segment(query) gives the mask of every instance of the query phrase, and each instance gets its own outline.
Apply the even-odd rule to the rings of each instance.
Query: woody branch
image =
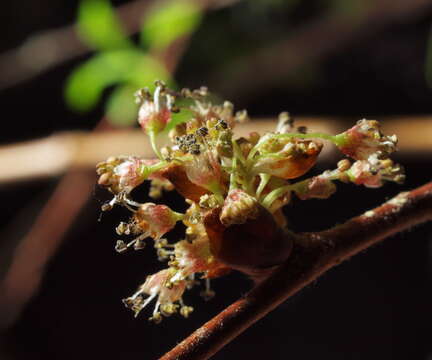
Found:
[[[390,236],[419,224],[432,220],[432,182],[411,191],[402,193],[378,207],[350,220],[344,224],[322,232],[300,234],[293,251],[292,256],[268,277],[242,298],[231,305],[200,328],[162,357],[160,360],[181,360],[208,359],[245,330],[290,297],[298,292],[331,268]]]

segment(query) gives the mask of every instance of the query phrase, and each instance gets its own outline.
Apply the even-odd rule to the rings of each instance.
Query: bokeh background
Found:
[[[238,109],[247,108],[252,118],[275,119],[279,112],[287,110],[302,121],[335,128],[348,128],[360,117],[382,119],[387,129],[400,129],[401,149],[395,158],[406,167],[407,180],[404,185],[389,184],[377,190],[341,185],[331,200],[296,201],[285,209],[291,228],[302,232],[328,228],[381,203],[398,192],[412,188],[432,180],[432,48],[431,43],[432,3],[428,0],[302,0],[115,1],[89,0],[76,1],[29,0],[20,2],[4,0],[0,6],[0,93],[2,125],[0,155],[2,170],[0,176],[0,360],[34,359],[155,359],[248,290],[253,283],[238,273],[213,281],[216,297],[205,303],[194,289],[185,299],[196,308],[189,320],[173,317],[156,326],[146,321],[145,313],[136,319],[121,303],[147,275],[161,268],[149,246],[145,251],[120,256],[114,250],[116,224],[128,214],[119,208],[100,217],[100,205],[109,195],[93,186],[96,179],[92,165],[107,148],[114,156],[129,151],[135,141],[133,91],[161,77],[174,86],[194,88],[206,84],[218,99],[230,99]],[[217,354],[214,359],[374,359],[431,359],[431,282],[432,226],[427,224],[391,238],[336,268],[263,319]],[[179,210],[185,207],[179,196],[171,193],[162,200]],[[326,156],[315,171],[334,166],[335,160]],[[87,146],[77,160],[76,147]],[[143,135],[142,152],[149,152]],[[145,189],[135,195],[145,200]],[[172,237],[179,237],[182,229],[176,229]]]

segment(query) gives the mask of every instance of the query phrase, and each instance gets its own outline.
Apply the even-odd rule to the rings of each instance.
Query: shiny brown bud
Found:
[[[230,267],[250,275],[253,277],[258,277],[273,267],[280,264],[288,258],[291,252],[293,244],[293,235],[285,231],[278,225],[270,212],[259,204],[259,212],[257,218],[249,219],[244,224],[233,224],[227,227],[222,224],[220,220],[220,216],[221,208],[217,208],[208,212],[204,218],[204,223],[210,242],[211,253],[221,262]]]

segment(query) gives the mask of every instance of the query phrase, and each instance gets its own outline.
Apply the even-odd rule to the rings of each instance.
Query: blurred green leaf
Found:
[[[166,1],[160,1],[152,11],[148,15],[142,26],[141,39],[143,44],[153,49],[162,49],[178,38],[194,31],[200,23],[202,16],[200,8],[194,1],[184,0],[170,0]]]
[[[128,47],[133,45],[124,32],[112,6],[109,0],[82,0],[79,7],[77,25],[79,35],[84,42],[95,49],[104,50],[110,50]]]
[[[140,51],[132,49],[122,50],[106,52],[96,55],[80,66],[71,74],[67,81],[65,89],[65,97],[69,106],[75,110],[80,111],[87,111],[94,107],[100,99],[104,90],[108,87],[117,83],[124,83],[132,85],[138,88],[151,84],[157,79],[168,81],[169,77],[167,72],[156,60]]]
[[[178,113],[173,113],[171,119],[171,120],[167,125],[164,131],[165,132],[167,133],[177,125],[185,122],[189,120],[190,120],[193,115],[192,111],[188,109],[180,109],[182,110]]]
[[[135,123],[137,118],[138,106],[134,100],[134,94],[136,90],[136,86],[127,85],[123,86],[120,86],[113,90],[106,103],[106,113],[107,117],[112,124],[118,126],[129,126]]]

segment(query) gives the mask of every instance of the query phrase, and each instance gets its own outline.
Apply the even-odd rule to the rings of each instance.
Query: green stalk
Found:
[[[145,179],[149,177],[152,173],[162,169],[170,164],[170,163],[166,161],[162,161],[158,163],[153,165],[142,165],[139,170],[139,175]]]
[[[259,174],[260,178],[260,183],[256,191],[256,198],[259,199],[261,194],[265,187],[267,185],[271,178],[271,175],[262,173],[263,174]]]
[[[150,141],[151,146],[154,152],[160,160],[164,160],[163,159],[161,155],[160,151],[157,147],[156,142],[156,135],[155,131],[149,131],[148,133]]]

